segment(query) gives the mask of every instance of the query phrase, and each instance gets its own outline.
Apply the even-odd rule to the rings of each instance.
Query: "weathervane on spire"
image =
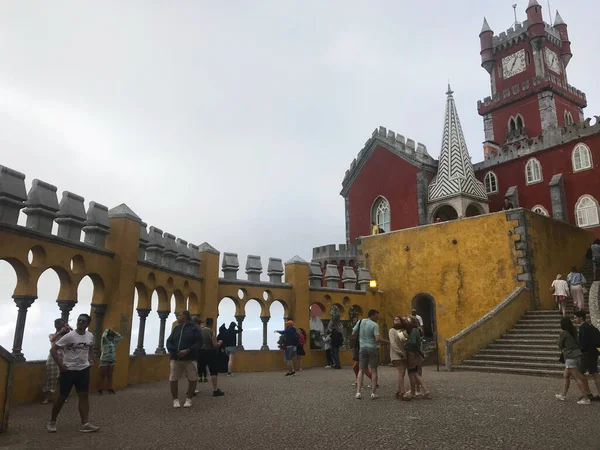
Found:
[[[449,80],[448,82],[448,91],[446,93],[447,96],[449,97],[453,95],[454,91],[452,91]]]
[[[515,20],[514,24],[516,25],[518,23],[517,16],[517,10],[516,10],[518,5],[519,4],[515,3],[512,5],[514,12],[514,16]]]

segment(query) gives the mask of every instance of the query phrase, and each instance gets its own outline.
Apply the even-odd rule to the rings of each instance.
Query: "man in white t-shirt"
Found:
[[[412,309],[412,316],[416,318],[419,324],[419,326],[422,330],[424,322],[422,318],[419,314],[418,316],[416,309]]]
[[[94,342],[94,337],[87,329],[91,321],[90,315],[82,314],[77,318],[77,326],[75,330],[68,333],[55,343],[51,350],[51,354],[59,367],[60,371],[59,381],[60,393],[53,407],[50,421],[47,425],[47,432],[56,432],[56,420],[65,402],[73,387],[75,387],[79,398],[79,409],[82,425],[79,431],[88,433],[100,430],[89,422],[89,401],[90,367],[94,362],[93,348]],[[59,352],[59,347],[62,351],[62,358]]]

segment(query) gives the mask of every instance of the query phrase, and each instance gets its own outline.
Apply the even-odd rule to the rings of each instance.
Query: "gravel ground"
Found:
[[[83,434],[78,432],[77,402],[74,398],[65,406],[58,422],[58,434],[46,434],[45,425],[50,413],[50,405],[25,405],[12,408],[9,431],[0,437],[0,449],[162,449],[207,447],[218,449],[288,449],[397,448],[410,446],[415,449],[556,449],[571,446],[582,448],[600,448],[597,431],[600,404],[576,405],[576,390],[572,388],[567,403],[554,399],[562,380],[521,376],[463,372],[437,373],[434,368],[426,368],[424,376],[435,399],[401,402],[394,399],[395,373],[392,368],[381,368],[381,398],[354,400],[353,375],[349,367],[342,370],[310,369],[288,379],[278,372],[240,374],[232,378],[220,377],[225,397],[211,398],[209,384],[202,384],[200,393],[191,409],[172,409],[167,382],[139,385],[118,391],[116,396],[92,397],[91,411],[92,421],[102,429],[97,433]],[[184,383],[180,390],[184,397]]]

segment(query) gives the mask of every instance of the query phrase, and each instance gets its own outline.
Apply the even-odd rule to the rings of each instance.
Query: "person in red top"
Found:
[[[303,370],[302,365],[303,358],[305,355],[304,345],[307,341],[307,336],[305,331],[303,328],[299,328],[299,339],[297,347],[297,371],[300,372]]]

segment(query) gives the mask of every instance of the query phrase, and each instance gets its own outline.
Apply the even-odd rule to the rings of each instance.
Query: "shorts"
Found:
[[[423,358],[420,354],[412,352],[408,352],[407,355],[407,364],[408,372],[409,374],[416,373],[418,372],[423,363]]]
[[[89,393],[90,377],[90,369],[89,367],[85,369],[77,371],[70,370],[65,372],[61,372],[59,378],[59,392],[62,397],[68,397],[73,387],[75,387],[77,393]]]
[[[190,381],[198,381],[197,362],[192,360],[170,360],[170,370],[169,381],[178,381],[185,374],[186,378]]]
[[[570,359],[565,359],[565,365],[566,369],[579,369],[581,364],[581,359],[579,356],[578,358]]]
[[[588,374],[598,374],[598,354],[584,353],[581,358],[579,370],[582,374],[590,373]]]
[[[399,360],[394,360],[392,361],[392,365],[395,367],[406,367],[406,359],[401,359]]]
[[[303,344],[299,344],[297,347],[297,356],[305,356],[306,354],[304,349]]]
[[[353,351],[352,356],[352,360],[355,362],[359,362],[359,348],[354,348]]]
[[[296,355],[296,346],[288,346],[290,347],[286,347],[284,351],[284,361],[286,362],[290,362]]]
[[[237,351],[237,347],[233,346],[227,346],[229,347],[225,347],[225,353],[229,356],[230,356],[234,355]]]
[[[379,349],[377,348],[359,348],[359,369],[364,371],[369,368],[373,371],[377,371],[380,362]]]
[[[218,376],[217,357],[217,349],[200,349],[198,356],[198,367],[203,368],[207,365],[211,376]]]
[[[110,362],[104,361],[100,361],[99,367],[104,367],[113,366],[117,363],[114,361]]]

